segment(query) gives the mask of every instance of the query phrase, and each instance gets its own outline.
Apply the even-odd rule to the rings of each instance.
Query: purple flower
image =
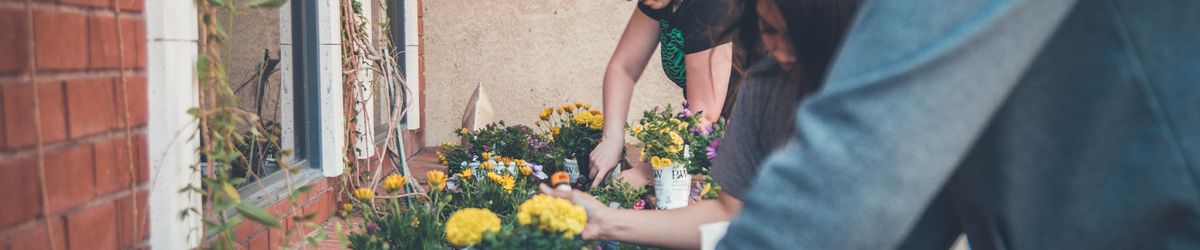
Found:
[[[533,169],[534,173],[532,174],[540,180],[544,180],[548,178],[548,177],[543,171],[543,166],[535,164],[530,164],[530,167]]]
[[[686,109],[688,107],[688,103],[686,99],[684,101],[683,99],[681,106],[682,104],[682,107]]]
[[[489,146],[485,145],[483,145],[482,148],[483,148],[483,152],[490,152],[491,150]]]
[[[717,155],[717,152],[720,146],[720,139],[718,138],[714,138],[713,141],[712,139],[706,149],[706,156],[707,156],[709,160],[713,160]]]
[[[636,210],[642,210],[644,209],[646,204],[645,200],[641,199],[638,199],[633,205],[633,209]]]
[[[684,108],[680,114],[680,118],[686,119],[690,118],[694,115],[692,111],[689,110],[691,109]]]
[[[373,224],[368,224],[366,227],[366,231],[369,233],[374,233],[380,230],[380,228],[377,224],[371,223]]]
[[[691,199],[696,200],[700,200],[702,195],[701,193],[703,190],[703,183],[701,182],[692,182],[690,193]]]

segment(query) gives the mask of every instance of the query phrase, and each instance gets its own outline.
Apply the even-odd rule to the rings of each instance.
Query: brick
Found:
[[[50,222],[40,221],[32,226],[25,227],[17,231],[0,238],[0,249],[10,249],[14,250],[27,249],[51,249],[46,232],[46,223],[50,223],[51,231],[53,235],[55,249],[67,249],[67,245],[66,238],[67,232],[64,226],[64,221],[52,216]]]
[[[95,174],[95,191],[97,196],[120,191],[128,190],[131,184],[130,177],[131,166],[136,174],[137,166],[132,164],[138,163],[130,161],[130,151],[125,136],[95,143],[95,158],[94,162]]]
[[[115,204],[108,202],[67,215],[68,244],[70,249],[117,249],[117,214]]]
[[[117,123],[120,127],[124,127],[125,111],[129,110],[129,122],[131,127],[138,127],[146,124],[148,120],[148,109],[147,105],[148,101],[148,94],[146,77],[142,75],[130,75],[126,77],[126,86],[124,91],[128,91],[125,97],[120,94],[123,90],[118,77],[118,82],[113,84],[116,104],[116,117]],[[124,103],[128,98],[129,106]]]
[[[37,143],[36,132],[37,128],[33,122],[36,115],[33,111],[33,84],[26,83],[0,85],[0,98],[3,104],[3,123],[4,143],[0,143],[5,148],[12,148],[32,146]],[[65,102],[63,91],[63,84],[59,82],[42,82],[37,85],[40,108],[42,141],[48,143],[63,140],[67,135],[66,131]]]
[[[150,170],[148,144],[144,131],[136,134],[132,139],[135,147],[137,160],[138,183],[146,184],[149,180],[149,174]]]
[[[149,237],[149,215],[147,199],[148,195],[147,191],[139,191],[136,196],[127,196],[117,201],[117,207],[118,219],[117,223],[118,241],[118,245],[123,249],[136,245]]]
[[[257,235],[250,240],[247,245],[247,249],[252,250],[266,250],[271,249],[269,242],[269,234],[265,231]]]
[[[0,190],[8,190],[0,193],[0,207],[0,224],[0,228],[7,228],[14,225],[32,218],[40,214],[41,207],[36,165],[36,158],[24,158],[0,163]]]
[[[40,9],[34,11],[35,19],[35,37],[38,70],[58,70],[81,69],[88,67],[87,18],[83,13],[45,9]]]
[[[25,10],[17,7],[0,7],[0,30],[4,31],[5,35],[0,37],[0,48],[4,48],[4,53],[0,53],[0,73],[21,71],[27,69],[29,64],[28,41],[29,35],[27,15]]]
[[[93,147],[89,144],[71,147],[46,156],[45,166],[46,174],[46,186],[50,213],[55,214],[89,200],[94,197]]]
[[[110,6],[109,4],[111,0],[61,0],[61,4],[68,4],[77,6],[88,7],[92,7],[105,8]]]
[[[115,100],[112,86],[114,79],[107,78],[100,78],[71,81],[66,83],[66,95],[70,137],[75,138],[106,131],[116,126],[116,115]]]
[[[121,22],[123,35],[122,38],[126,44],[125,53],[125,67],[130,68],[145,68],[146,64],[147,56],[145,24],[144,20],[140,18],[122,18]]]
[[[287,249],[286,246],[290,245],[285,239],[286,233],[284,229],[276,228],[268,228],[268,233],[270,248],[273,249]]]
[[[239,242],[247,242],[258,235],[262,234],[266,234],[265,227],[257,223],[248,220],[244,220],[244,221],[233,228],[236,241]]]
[[[119,9],[125,11],[140,12],[144,10],[145,2],[144,0],[119,0]]]

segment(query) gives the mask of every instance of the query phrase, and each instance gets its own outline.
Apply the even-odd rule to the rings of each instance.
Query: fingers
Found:
[[[602,183],[604,179],[610,171],[600,171],[598,174],[594,172],[596,172],[596,168],[593,168],[593,175],[597,176],[592,179],[591,189],[592,188],[596,188]]]

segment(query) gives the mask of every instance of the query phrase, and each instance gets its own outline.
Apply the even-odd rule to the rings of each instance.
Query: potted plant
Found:
[[[581,185],[590,185],[590,180],[579,180],[588,170],[589,163],[588,154],[598,143],[602,135],[604,116],[601,111],[592,109],[590,104],[578,102],[564,104],[558,107],[548,107],[543,109],[536,124],[545,129],[545,133],[550,139],[550,152],[563,161],[563,168],[570,176],[572,182]]]
[[[654,182],[657,209],[672,209],[686,206],[691,193],[692,175],[700,175],[707,174],[719,143],[719,138],[723,133],[723,125],[705,122],[700,114],[691,112],[684,103],[684,109],[677,113],[669,106],[661,110],[657,107],[645,112],[637,125],[630,127],[629,132],[638,141],[643,161],[649,162],[654,169]]]

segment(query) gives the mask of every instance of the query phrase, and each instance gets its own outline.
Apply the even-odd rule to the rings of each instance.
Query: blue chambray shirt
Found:
[[[797,109],[795,136],[767,160],[719,249],[946,249],[960,232],[968,235],[973,249],[1200,249],[1200,0],[876,0],[864,5],[832,68],[824,88],[806,99]]]

